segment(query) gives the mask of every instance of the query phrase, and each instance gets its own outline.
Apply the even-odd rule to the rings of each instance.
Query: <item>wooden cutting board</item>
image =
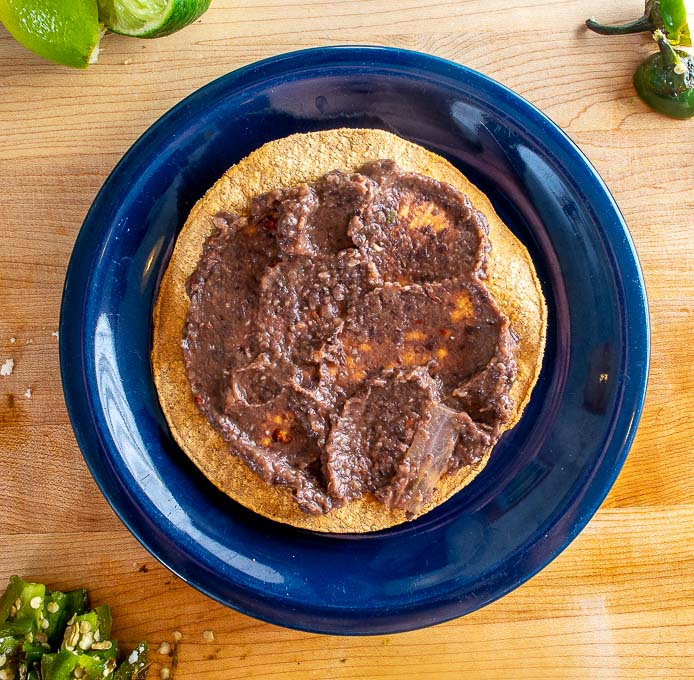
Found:
[[[593,14],[614,21],[638,16],[643,6],[636,0],[619,0],[608,7],[596,0],[476,0],[441,2],[366,0],[272,2],[268,0],[215,0],[209,12],[193,26],[169,38],[149,42],[106,36],[99,64],[83,73],[48,64],[22,49],[0,26],[0,363],[12,357],[14,372],[0,380],[0,583],[14,572],[61,587],[88,586],[95,601],[113,605],[116,635],[126,646],[146,638],[154,647],[180,630],[175,679],[290,678],[396,680],[479,678],[694,678],[694,351],[694,121],[674,121],[652,113],[634,95],[630,78],[638,62],[653,48],[646,37],[602,38],[582,30],[583,19]],[[342,43],[370,43],[417,49],[458,61],[493,77],[531,100],[571,135],[604,177],[625,215],[641,258],[650,302],[653,351],[648,397],[634,446],[614,488],[588,527],[555,562],[511,595],[467,617],[423,631],[372,638],[328,637],[289,631],[245,617],[207,599],[165,570],[137,543],[112,512],[89,475],[73,437],[60,387],[57,330],[63,276],[83,217],[109,171],[139,135],[178,100],[214,78],[252,61],[296,48]],[[153,678],[174,659],[154,654]],[[204,640],[202,631],[213,631],[215,640]]]

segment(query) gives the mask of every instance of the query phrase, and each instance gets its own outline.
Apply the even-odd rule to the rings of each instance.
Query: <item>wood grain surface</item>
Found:
[[[604,3],[597,0],[335,0],[214,0],[208,14],[185,31],[150,43],[106,35],[99,64],[84,73],[54,66],[25,51],[0,26],[0,362],[14,358],[14,373],[0,378],[0,583],[16,572],[61,587],[88,586],[95,601],[113,604],[116,634],[126,646],[145,638],[156,647],[176,630],[184,634],[173,658],[154,655],[153,678],[161,665],[173,666],[175,679],[365,678],[377,680],[484,678],[694,678],[694,462],[692,420],[694,409],[694,121],[674,121],[650,112],[633,94],[630,75],[651,47],[646,37],[600,38],[581,29],[590,14],[614,21],[638,16],[643,5],[637,0]],[[646,406],[633,449],[611,493],[587,528],[556,561],[511,595],[465,618],[422,631],[374,638],[327,637],[290,631],[247,618],[207,599],[166,571],[133,539],[105,502],[89,474],[73,437],[61,392],[56,332],[63,277],[84,214],[108,173],[137,137],[178,100],[221,74],[255,60],[297,48],[342,43],[369,43],[413,48],[461,62],[507,84],[542,109],[574,139],[606,180],[629,224],[645,274],[652,322],[652,362]],[[202,631],[214,630],[215,641],[203,640]]]

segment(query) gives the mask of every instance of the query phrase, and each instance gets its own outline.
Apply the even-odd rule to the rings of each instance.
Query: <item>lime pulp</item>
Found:
[[[209,8],[210,0],[98,0],[99,17],[110,31],[124,35],[143,38],[152,38],[165,36],[177,31],[193,22],[198,18]]]

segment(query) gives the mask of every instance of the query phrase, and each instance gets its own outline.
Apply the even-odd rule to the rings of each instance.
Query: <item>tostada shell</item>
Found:
[[[486,284],[502,311],[507,315],[519,340],[517,377],[510,391],[515,410],[505,429],[513,427],[520,418],[540,372],[546,337],[547,311],[541,287],[529,253],[496,214],[488,198],[445,159],[416,144],[384,131],[373,129],[335,129],[289,136],[267,143],[229,169],[193,208],[180,234],[160,286],[154,313],[152,363],[154,378],[161,406],[176,441],[200,470],[223,492],[253,511],[274,520],[310,530],[338,533],[360,533],[383,529],[409,520],[403,510],[389,510],[368,494],[324,515],[308,515],[299,509],[287,488],[269,485],[250,470],[242,460],[230,452],[229,446],[194,404],[184,364],[181,339],[189,304],[185,283],[198,264],[205,238],[214,230],[213,217],[219,212],[247,214],[251,197],[273,190],[313,181],[331,170],[355,171],[366,162],[381,159],[393,159],[403,171],[416,172],[450,184],[464,194],[487,219],[492,249],[488,259]],[[488,462],[490,450],[479,463],[442,477],[429,504],[421,509],[419,516],[436,507],[471,482]]]

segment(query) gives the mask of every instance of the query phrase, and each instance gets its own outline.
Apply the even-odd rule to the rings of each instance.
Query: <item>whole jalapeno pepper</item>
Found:
[[[641,99],[654,109],[671,117],[684,119],[694,116],[694,58],[684,51],[675,49],[661,30],[657,30],[654,35],[659,47],[659,52],[650,56],[641,63],[635,73],[633,79],[636,90]]]
[[[642,32],[652,32],[659,29],[665,33],[671,44],[683,46],[692,46],[689,27],[687,21],[687,13],[684,0],[646,0],[644,13],[642,17],[621,25],[604,25],[591,18],[586,21],[586,25],[590,30],[603,35],[619,35]]]

